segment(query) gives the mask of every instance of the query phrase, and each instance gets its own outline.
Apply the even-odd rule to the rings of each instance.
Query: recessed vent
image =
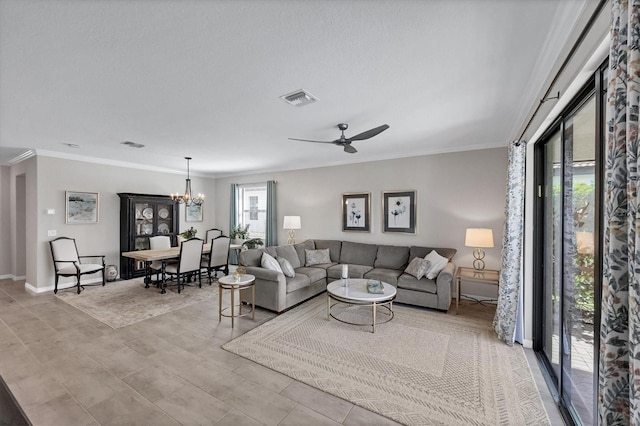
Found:
[[[280,96],[280,98],[291,105],[299,107],[313,103],[319,100],[314,96],[308,92],[302,89],[299,90],[286,95]]]
[[[142,148],[146,145],[129,141],[123,141],[125,142],[121,142],[121,144],[126,145],[132,148]]]

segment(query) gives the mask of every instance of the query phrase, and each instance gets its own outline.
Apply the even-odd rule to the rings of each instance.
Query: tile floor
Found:
[[[0,280],[0,372],[33,425],[81,425],[140,424],[167,425],[192,424],[233,425],[391,425],[392,421],[221,349],[221,345],[273,317],[273,313],[257,309],[255,322],[246,317],[238,320],[233,330],[228,319],[218,323],[216,304],[204,302],[129,326],[114,330],[55,297],[52,293],[34,295],[24,289],[24,281]],[[562,424],[533,356],[529,350],[528,359],[554,426]],[[459,313],[491,322],[493,307],[464,304]]]

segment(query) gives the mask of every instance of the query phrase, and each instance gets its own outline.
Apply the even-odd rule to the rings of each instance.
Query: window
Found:
[[[267,184],[266,183],[244,184],[238,185],[236,201],[237,202],[236,209],[237,215],[236,223],[246,226],[249,225],[249,238],[266,238],[266,224],[267,219],[266,215],[267,197]]]

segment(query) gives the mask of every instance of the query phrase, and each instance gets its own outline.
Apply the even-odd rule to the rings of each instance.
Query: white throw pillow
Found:
[[[423,277],[430,266],[430,262],[424,258],[415,257],[408,265],[404,272],[409,274],[413,276],[419,280]]]
[[[263,252],[261,260],[261,265],[263,268],[276,271],[280,273],[284,273],[283,272],[281,268],[280,265],[276,259],[267,253]]]
[[[330,251],[327,247],[327,249],[309,250],[305,250],[305,266],[310,266],[318,264],[324,264],[331,263],[330,256]]]
[[[293,267],[289,261],[285,258],[284,257],[276,256],[275,258],[276,260],[279,264],[285,276],[290,277],[295,277],[295,271]]]
[[[429,279],[433,279],[437,277],[440,272],[445,268],[448,263],[448,258],[441,256],[434,250],[433,250],[424,258],[429,261],[431,265],[430,265],[429,269],[425,272],[425,276]]]

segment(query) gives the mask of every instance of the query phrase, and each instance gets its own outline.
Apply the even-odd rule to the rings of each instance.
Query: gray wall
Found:
[[[283,217],[287,215],[301,215],[302,229],[296,231],[296,241],[308,239],[337,239],[362,242],[398,245],[422,245],[457,248],[458,252],[454,260],[457,265],[472,266],[472,249],[464,246],[465,229],[469,227],[488,227],[494,230],[495,248],[487,249],[486,268],[499,269],[506,185],[507,148],[491,149],[432,155],[347,165],[216,179],[216,225],[227,232],[229,227],[229,196],[231,183],[247,183],[277,180],[278,244],[286,244],[287,232],[282,229]],[[417,190],[417,234],[382,233],[382,190]],[[348,192],[371,192],[372,229],[370,233],[341,232],[341,194]],[[496,287],[464,283],[462,293],[491,297],[496,296]]]

